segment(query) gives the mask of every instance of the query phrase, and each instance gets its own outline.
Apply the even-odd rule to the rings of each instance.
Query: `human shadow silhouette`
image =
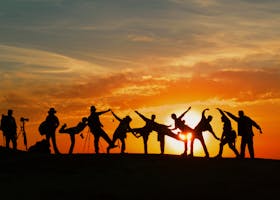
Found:
[[[222,116],[221,115],[221,120],[223,123],[223,130],[221,138],[220,147],[218,155],[215,157],[219,158],[222,157],[223,150],[223,146],[227,144],[228,144],[229,148],[234,152],[237,158],[239,157],[239,154],[235,146],[236,137],[236,133],[232,128],[230,120],[224,113],[220,108],[217,108],[217,109],[220,113]]]
[[[126,147],[125,140],[126,136],[127,138],[127,133],[130,132],[136,137],[138,138],[131,127],[130,128],[130,123],[132,120],[130,116],[127,116],[122,119],[119,117],[111,110],[111,112],[116,119],[120,122],[118,126],[114,132],[113,137],[113,141],[112,139],[113,146],[109,146],[107,149],[107,153],[110,153],[110,149],[116,147],[115,142],[119,139],[121,142],[121,154],[124,154],[125,152]]]
[[[106,113],[110,111],[110,109],[104,111],[96,112],[96,110],[95,106],[91,106],[90,108],[90,112],[91,112],[88,118],[88,124],[90,131],[94,136],[94,143],[95,153],[98,154],[99,152],[99,140],[101,136],[106,142],[107,142],[110,147],[114,147],[114,145],[112,141],[107,134],[102,128],[103,126],[101,122],[100,121],[99,116]]]
[[[209,158],[209,153],[206,146],[205,141],[203,137],[202,133],[206,131],[210,132],[215,138],[215,139],[220,140],[215,134],[210,123],[212,119],[212,117],[211,115],[206,118],[205,113],[205,112],[209,110],[208,108],[203,110],[201,119],[197,126],[194,129],[194,131],[191,140],[191,148],[190,157],[193,157],[194,145],[194,140],[197,139],[201,142],[203,149],[205,153],[205,157],[208,158]]]
[[[81,121],[75,126],[74,127],[66,128],[67,126],[67,124],[65,124],[59,129],[59,133],[65,133],[69,134],[71,142],[70,148],[69,150],[69,154],[72,154],[73,152],[73,151],[75,144],[75,135],[80,133],[80,132],[84,130],[84,129],[87,125],[87,118],[85,117],[83,117]]]
[[[253,127],[257,128],[258,129],[260,133],[262,133],[262,129],[261,128],[257,123],[247,116],[244,115],[244,111],[240,110],[239,113],[238,111],[239,117],[236,116],[229,112],[225,111],[224,112],[232,119],[237,122],[238,128],[238,135],[241,136],[240,156],[242,158],[246,157],[245,156],[245,151],[246,145],[248,145],[249,155],[250,153],[250,158],[254,159],[254,153],[253,138],[254,134],[253,131]]]

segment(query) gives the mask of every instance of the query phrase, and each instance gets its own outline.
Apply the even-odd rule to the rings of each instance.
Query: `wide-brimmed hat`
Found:
[[[50,108],[48,112],[49,113],[56,113],[56,110],[54,108]]]

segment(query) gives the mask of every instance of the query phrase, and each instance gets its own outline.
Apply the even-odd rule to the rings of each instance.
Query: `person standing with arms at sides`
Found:
[[[48,130],[46,134],[46,139],[49,143],[50,139],[52,140],[53,147],[55,154],[60,154],[60,153],[57,147],[56,140],[56,135],[55,137],[56,130],[59,125],[59,120],[57,116],[55,115],[56,111],[54,108],[50,108],[48,112],[48,116],[47,116],[45,121],[47,129]]]
[[[224,113],[221,109],[217,108],[217,109],[220,113],[222,115],[221,119],[223,123],[223,130],[221,138],[220,147],[218,155],[215,157],[220,158],[222,157],[223,150],[223,146],[227,143],[231,150],[232,149],[236,156],[237,159],[239,156],[239,154],[235,146],[236,137],[236,133],[232,128],[230,120]]]
[[[12,115],[13,115],[13,110],[9,109],[7,115],[8,116],[2,115],[1,124],[1,129],[5,138],[6,142],[6,148],[9,148],[9,144],[11,140],[12,141],[13,149],[16,150],[17,148],[17,127],[15,119]]]
[[[254,121],[247,116],[245,116],[243,111],[241,110],[238,112],[239,116],[239,117],[236,116],[229,112],[225,111],[224,112],[232,119],[237,122],[238,128],[238,135],[241,136],[241,144],[240,157],[243,158],[245,157],[245,151],[246,145],[248,145],[249,155],[250,153],[250,158],[254,159],[253,135],[254,136],[253,130],[253,126],[258,129],[261,134],[262,132],[262,130],[260,126]]]
[[[88,125],[91,132],[94,136],[94,143],[95,153],[98,154],[99,152],[99,140],[101,136],[107,143],[108,143],[110,148],[116,147],[115,146],[112,141],[106,133],[102,128],[103,126],[101,122],[100,121],[99,116],[110,111],[110,109],[109,109],[105,111],[96,112],[96,110],[95,106],[91,106],[90,111],[91,113],[89,117],[88,118]]]

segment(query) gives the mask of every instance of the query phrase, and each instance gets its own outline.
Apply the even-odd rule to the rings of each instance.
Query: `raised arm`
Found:
[[[96,113],[98,116],[108,112],[111,110],[109,108],[108,110],[97,112]]]
[[[209,110],[209,108],[207,108],[203,110],[202,115],[202,119],[206,119],[205,112]]]
[[[186,111],[179,116],[179,119],[183,118],[183,117],[191,108],[190,106]]]
[[[143,120],[147,122],[148,121],[150,120],[143,115],[137,111],[134,112],[139,115]]]
[[[224,111],[229,117],[236,121],[240,120],[239,119],[239,118],[232,114],[232,113],[225,111]]]
[[[111,109],[111,112],[115,118],[119,121],[122,121],[121,117],[120,119]]]

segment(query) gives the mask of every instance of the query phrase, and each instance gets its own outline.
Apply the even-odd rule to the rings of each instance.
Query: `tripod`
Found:
[[[27,146],[27,140],[25,128],[25,121],[30,121],[26,118],[21,117],[23,118],[20,119],[21,123],[21,131],[17,138],[20,136],[21,133],[23,135],[24,143],[24,144],[26,148],[26,151],[28,149]]]

